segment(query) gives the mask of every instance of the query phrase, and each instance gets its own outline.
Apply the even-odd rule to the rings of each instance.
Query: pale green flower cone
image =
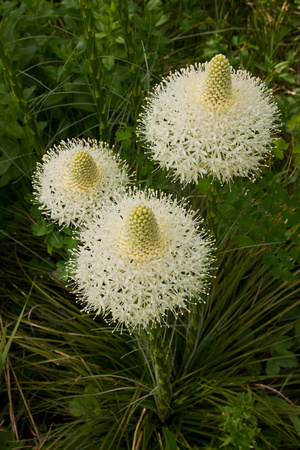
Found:
[[[132,209],[128,217],[125,221],[120,234],[120,241],[122,246],[125,250],[129,257],[135,260],[148,260],[153,258],[163,251],[164,245],[164,237],[159,227],[155,216],[150,207],[140,204],[133,209]]]
[[[218,54],[208,64],[206,69],[204,79],[200,86],[196,86],[196,94],[199,101],[204,104],[215,109],[224,108],[228,103],[232,96],[232,82],[231,67],[227,58],[223,54]]]
[[[100,181],[100,176],[99,171],[95,162],[92,156],[85,150],[80,150],[76,153],[75,153],[65,173],[65,179],[67,184],[71,190],[76,191],[85,191],[93,187],[96,183]]]

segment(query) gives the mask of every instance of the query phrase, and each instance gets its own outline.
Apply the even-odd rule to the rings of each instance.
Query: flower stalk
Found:
[[[206,206],[207,210],[206,215],[206,221],[207,227],[209,231],[216,240],[219,236],[219,213],[220,191],[221,190],[219,180],[212,180],[210,184],[209,189],[207,193]]]
[[[131,112],[133,121],[136,122],[138,114],[140,102],[141,90],[141,83],[140,76],[136,62],[136,47],[133,36],[132,30],[130,25],[128,8],[128,4],[127,0],[116,0],[117,9],[119,14],[120,25],[122,30],[126,52],[127,54],[129,70],[131,80],[132,106]]]
[[[166,421],[170,414],[170,405],[172,394],[172,388],[170,380],[171,361],[169,349],[164,342],[163,329],[160,325],[153,325],[149,331],[148,340],[150,348],[150,353],[154,366],[157,389],[156,394],[156,403],[158,411],[158,414],[162,422]]]
[[[95,34],[96,34],[95,23],[92,8],[92,0],[79,0],[82,15],[82,19],[84,30],[84,39],[85,39],[90,79],[91,79],[94,100],[98,115],[100,139],[102,141],[108,142],[109,133],[108,132],[107,103],[107,98],[105,94],[105,90],[103,84],[103,65],[100,57],[98,58]]]

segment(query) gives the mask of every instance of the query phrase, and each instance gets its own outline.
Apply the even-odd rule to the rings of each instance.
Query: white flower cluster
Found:
[[[139,125],[139,134],[146,142],[153,159],[162,167],[173,171],[174,177],[184,183],[197,182],[203,177],[210,176],[223,182],[229,181],[235,176],[248,176],[259,171],[261,165],[270,152],[272,137],[277,128],[278,110],[271,95],[260,80],[241,70],[235,71],[231,68],[226,57],[222,55],[216,55],[211,62],[192,66],[170,75],[159,84],[146,100],[146,104]]]
[[[88,140],[73,139],[65,142],[46,153],[33,178],[35,200],[41,204],[42,212],[61,225],[80,225],[80,244],[69,263],[78,296],[85,305],[84,311],[103,314],[106,320],[116,323],[116,327],[147,328],[151,322],[161,322],[168,311],[177,314],[180,308],[186,308],[194,298],[200,298],[210,274],[212,259],[212,242],[199,227],[199,221],[185,207],[168,197],[153,191],[124,190],[129,180],[125,168],[105,143]],[[154,158],[161,166],[171,170],[184,183],[195,182],[208,175],[223,182],[230,180],[236,175],[247,176],[257,172],[270,150],[271,134],[275,131],[278,112],[271,96],[261,81],[240,70],[235,72],[224,55],[216,55],[210,63],[196,65],[172,74],[160,83],[148,99],[139,127],[139,133],[144,137]]]
[[[82,244],[75,252],[74,259],[71,263],[72,276],[78,287],[76,291],[86,305],[84,311],[93,311],[97,314],[103,314],[109,321],[117,322],[117,326],[125,326],[132,330],[136,328],[147,327],[150,321],[160,322],[168,310],[176,314],[179,308],[187,308],[191,299],[202,294],[210,272],[212,243],[203,232],[198,229],[199,223],[184,207],[166,196],[159,196],[153,192],[130,191],[129,195],[120,197],[117,202],[104,202],[100,213],[89,220],[82,231],[80,237]]]
[[[109,148],[107,144],[93,140],[73,139],[66,142],[63,141],[45,154],[41,164],[38,164],[37,169],[33,177],[34,194],[37,202],[41,204],[42,212],[52,220],[67,226],[72,225],[77,226],[84,221],[88,214],[92,214],[98,203],[113,196],[125,187],[129,180],[125,166],[121,166],[118,159]]]

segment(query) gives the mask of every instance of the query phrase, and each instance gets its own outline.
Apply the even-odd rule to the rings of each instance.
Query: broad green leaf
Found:
[[[234,218],[239,214],[236,209],[232,205],[228,204],[222,204],[220,207],[220,211],[223,218],[225,219]]]
[[[294,161],[296,166],[299,167],[300,165],[300,154],[299,156],[297,155]]]
[[[281,160],[284,158],[284,153],[282,149],[277,147],[274,147],[273,149],[273,153],[275,157]]]
[[[276,342],[272,344],[271,348],[272,354],[275,352],[282,355],[289,354],[290,352],[288,351],[292,344],[293,343],[291,339],[289,339],[283,338],[285,339],[279,338]]]
[[[31,228],[33,232],[36,236],[42,236],[51,233],[51,230],[52,232],[54,226],[53,225],[48,223],[42,216],[37,222],[36,224],[32,224],[31,227]]]
[[[132,135],[132,132],[130,128],[125,128],[124,130],[120,129],[117,130],[116,135],[116,140],[120,141],[130,139]]]
[[[58,232],[54,230],[53,229],[51,233],[47,235],[46,240],[47,245],[58,249],[62,247],[64,242],[64,239],[62,235]]]
[[[279,265],[279,261],[278,260],[272,251],[267,251],[263,256],[263,264],[264,262],[265,266],[270,267]]]
[[[300,263],[300,246],[295,246],[293,247],[289,250],[289,254],[296,262]]]
[[[278,139],[274,142],[277,149],[281,150],[285,150],[287,149],[289,145],[283,138],[280,138]]]
[[[242,235],[237,235],[232,239],[233,243],[237,245],[240,248],[246,247],[253,246],[254,243],[252,239],[248,236]]]
[[[17,122],[10,122],[6,124],[5,130],[10,136],[18,138],[24,138],[25,136],[24,128]]]
[[[293,368],[298,366],[298,364],[297,357],[291,352],[290,351],[291,356],[284,357],[280,358],[276,358],[276,365],[277,363],[280,367],[287,368]]]
[[[286,123],[286,129],[289,133],[290,132],[295,129],[294,128],[300,124],[300,113],[293,115]]]
[[[277,363],[276,361],[271,359],[272,360],[268,360],[266,364],[266,371],[269,376],[274,376],[278,375],[280,371],[280,367]]]
[[[290,271],[289,270],[284,268],[282,271],[281,276],[282,280],[287,281],[293,281],[295,278],[294,274]]]
[[[209,180],[206,178],[201,178],[197,184],[196,187],[200,194],[204,194],[208,192],[210,184]]]
[[[163,434],[165,439],[165,443],[166,445],[165,450],[177,450],[176,438],[173,432],[167,428],[165,427],[163,427]]]
[[[300,143],[296,144],[295,144],[292,149],[294,153],[300,153]]]

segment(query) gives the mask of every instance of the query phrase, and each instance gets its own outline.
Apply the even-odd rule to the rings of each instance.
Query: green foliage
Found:
[[[299,114],[295,114],[287,121],[286,126],[286,131],[291,134],[292,148],[293,155],[295,159],[294,160],[296,166],[299,167],[300,165],[300,154],[299,156],[300,150],[300,112],[297,113]]]
[[[35,205],[30,208],[30,214],[33,221],[31,228],[34,235],[39,236],[45,236],[44,242],[47,246],[47,250],[50,255],[52,255],[54,249],[61,249],[63,248],[66,253],[71,250],[77,246],[77,242],[73,232],[70,228],[64,227],[63,229],[59,229],[55,224],[50,224],[44,217],[38,205]],[[26,196],[26,201],[31,205],[34,201],[34,195]]]
[[[242,393],[238,394],[237,398],[228,405],[223,408],[224,410],[222,413],[223,417],[223,421],[222,425],[225,433],[229,435],[224,441],[220,448],[227,447],[242,450],[250,448],[252,445],[252,448],[258,449],[257,443],[255,441],[259,434],[260,430],[257,425],[257,419],[253,413],[254,409],[254,400],[250,391],[247,393]]]
[[[230,237],[237,247],[252,247],[254,253],[256,247],[258,253],[264,251],[262,262],[271,270],[274,277],[287,281],[294,279],[293,270],[299,263],[299,226],[300,222],[299,197],[299,190],[292,188],[299,175],[298,169],[289,179],[285,173],[265,173],[263,177],[254,182],[250,181],[244,184],[240,181],[233,183],[230,191],[227,191],[223,197],[223,202],[220,206],[220,222],[219,226],[222,234]]]
[[[6,342],[7,326],[5,325],[2,336],[0,344],[0,380],[2,375],[4,367],[12,342],[22,318],[24,312],[27,305],[27,302],[26,302],[21,312],[17,322],[9,338],[7,344]]]
[[[293,368],[297,367],[298,363],[296,354],[288,349],[294,344],[292,339],[281,340],[283,338],[278,338],[275,342],[271,344],[270,349],[270,353],[272,357],[266,364],[266,370],[267,374],[271,376],[275,376],[279,374],[281,367],[289,368]]]
[[[163,427],[163,433],[165,440],[165,450],[177,450],[178,448],[176,441],[176,438],[173,432],[168,429],[169,428]]]
[[[297,449],[299,444],[300,415],[298,392],[299,380],[300,307],[299,296],[299,106],[300,92],[297,75],[298,1],[282,2],[270,0],[248,2],[180,0],[119,1],[77,0],[48,1],[44,0],[9,0],[1,3],[0,48],[0,207],[2,270],[1,338],[2,368],[0,403],[0,448],[95,449],[217,449],[222,448]],[[72,230],[48,222],[32,200],[31,175],[43,152],[61,140],[75,137],[106,138],[136,174],[133,181],[187,200],[194,211],[210,215],[217,240],[215,277],[202,305],[194,305],[191,312],[181,311],[173,328],[174,318],[166,317],[169,326],[161,329],[160,352],[168,355],[168,414],[160,417],[157,405],[157,386],[152,354],[147,339],[114,332],[99,316],[96,320],[81,312],[69,285],[66,263],[70,251],[77,245]],[[262,78],[273,90],[281,112],[282,129],[277,138],[268,166],[257,180],[237,180],[212,193],[217,200],[216,209],[206,210],[206,199],[212,194],[210,180],[203,179],[194,187],[185,187],[173,182],[150,160],[136,137],[135,128],[144,98],[151,87],[170,71],[198,61],[203,62],[220,52],[225,52],[235,69],[241,67]]]
[[[128,40],[124,39],[124,32],[115,3],[104,2],[96,9],[96,3],[86,2],[93,6],[93,11],[89,7],[84,15],[89,13],[89,28],[93,22],[93,31],[87,33],[84,29],[79,2],[67,0],[51,5],[47,1],[41,0],[36,9],[32,9],[32,5],[25,2],[18,8],[16,1],[6,2],[0,6],[0,11],[4,16],[0,32],[3,48],[1,71],[4,76],[0,87],[1,93],[0,118],[3,122],[1,134],[2,157],[0,162],[1,186],[21,177],[29,178],[37,160],[34,155],[34,148],[40,156],[45,148],[71,135],[93,135],[97,138],[101,137],[113,142],[113,136],[120,121],[127,123],[136,120],[142,98],[141,94],[147,81],[148,68],[154,65],[157,52],[161,55],[167,54],[169,42],[162,32],[161,27],[169,18],[163,13],[160,1],[151,1],[142,6],[131,4],[128,13],[128,21],[138,31],[132,44],[136,50],[133,60],[128,60]],[[97,116],[102,124],[99,130]],[[135,146],[135,140],[131,138],[131,145]],[[90,90],[90,82],[94,88]]]
[[[104,419],[103,412],[99,406],[99,403],[97,399],[97,395],[101,392],[97,386],[93,384],[87,384],[84,390],[83,396],[80,396],[71,400],[69,406],[70,412],[74,417],[78,417],[90,415],[97,417],[102,420]]]

